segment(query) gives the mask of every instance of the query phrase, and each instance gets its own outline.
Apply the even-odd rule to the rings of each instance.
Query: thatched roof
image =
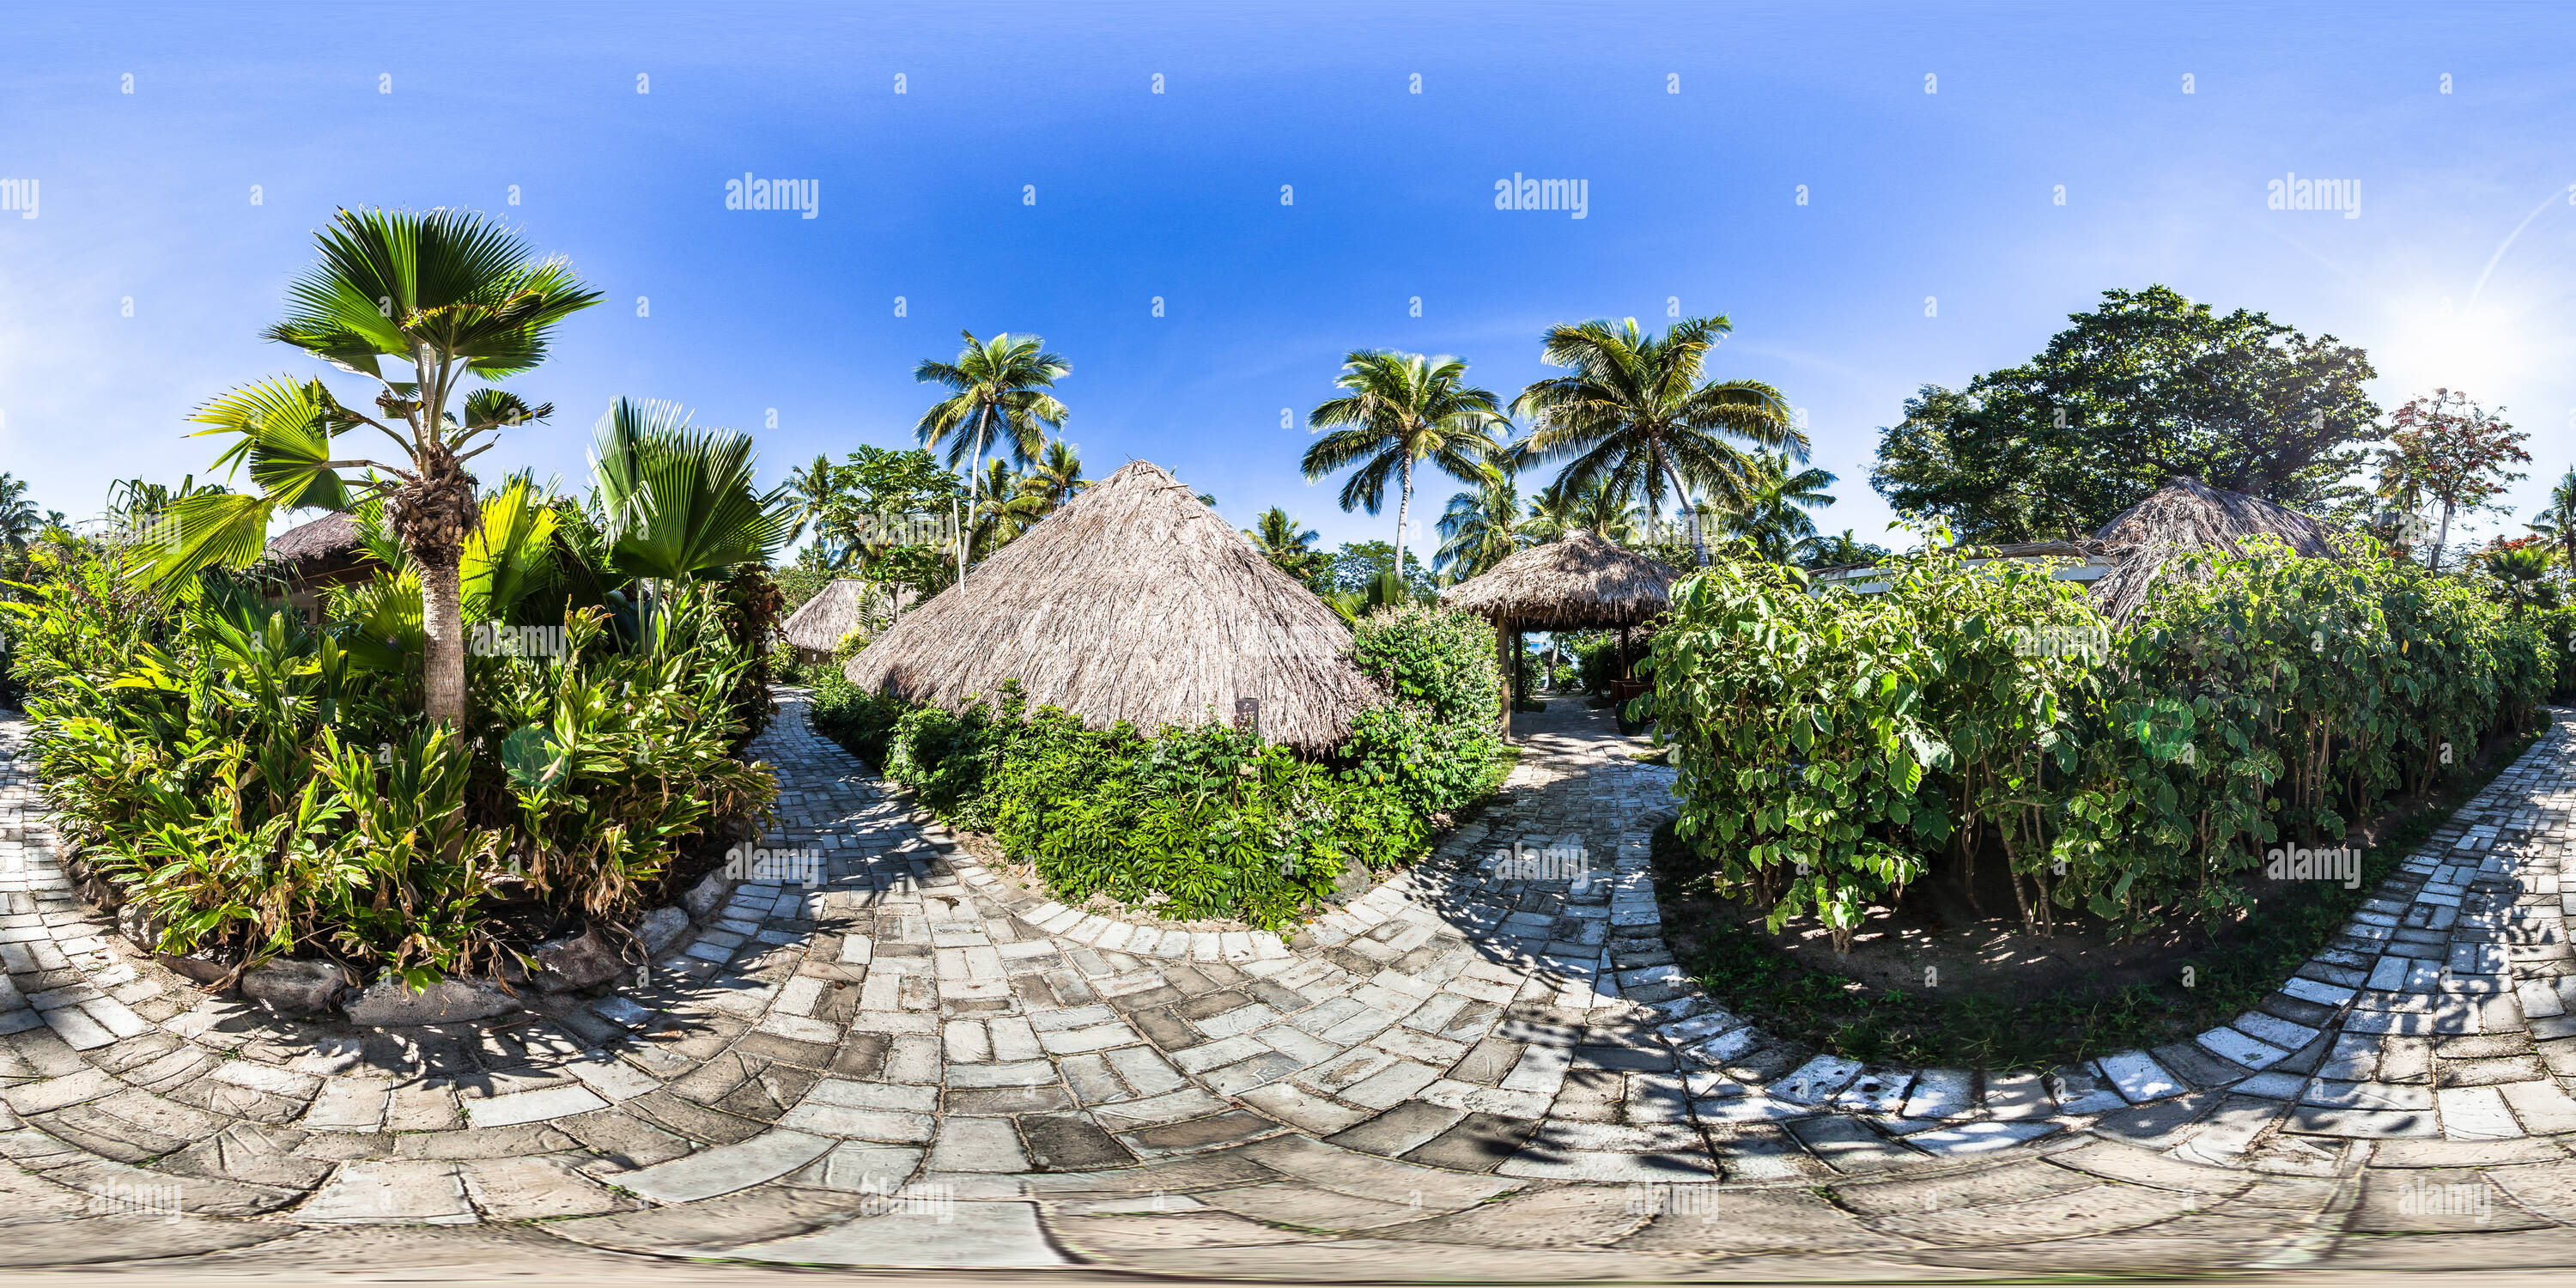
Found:
[[[1247,540],[1166,471],[1138,460],[1099,482],[973,567],[965,580],[908,612],[847,664],[844,674],[865,690],[954,707],[1017,678],[1032,703],[1053,703],[1100,727],[1122,719],[1150,735],[1166,724],[1234,719],[1238,697],[1258,699],[1261,733],[1271,741],[1320,752],[1346,741],[1353,716],[1384,698],[1349,660],[1351,633],[1323,601],[1263,558]]]
[[[2147,605],[2158,582],[2175,568],[2176,557],[2199,550],[2243,554],[2245,541],[2260,534],[2276,537],[2301,556],[2337,558],[2329,530],[2317,519],[2257,497],[2210,487],[2192,478],[2175,478],[2150,496],[2115,517],[2096,534],[2096,540],[2121,562],[2093,584],[2093,606],[2113,620],[2126,620]]]
[[[863,623],[865,613],[877,597],[868,583],[853,579],[837,579],[829,583],[797,609],[781,626],[781,634],[794,646],[827,654],[836,651],[842,638]]]
[[[1659,560],[1623,548],[1587,530],[1561,540],[1524,549],[1505,558],[1488,571],[1442,591],[1443,605],[1483,616],[1504,629],[1549,631],[1630,627],[1668,609],[1670,587],[1682,574]]]
[[[288,530],[269,542],[265,549],[266,557],[275,561],[298,564],[345,561],[356,557],[363,545],[358,524],[354,517],[345,513],[331,513]]]

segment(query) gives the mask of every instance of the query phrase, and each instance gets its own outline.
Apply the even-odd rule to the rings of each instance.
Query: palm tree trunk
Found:
[[[426,713],[432,722],[461,726],[465,717],[465,653],[461,615],[460,571],[455,561],[422,562],[421,587],[425,635],[424,676]]]
[[[1703,535],[1694,513],[1690,510],[1688,493],[1677,471],[1668,461],[1666,465],[1666,472],[1676,486],[1678,502],[1686,513],[1692,514],[1692,520],[1689,525],[1696,566],[1705,570],[1709,563]]]
[[[1408,454],[1401,464],[1401,485],[1397,531],[1394,546],[1394,570],[1399,581],[1406,584],[1409,592],[1409,582],[1404,575],[1404,542],[1409,516],[1409,503],[1413,491],[1412,476],[1412,458]]]

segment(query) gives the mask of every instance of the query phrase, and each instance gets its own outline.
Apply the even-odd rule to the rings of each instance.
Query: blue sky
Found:
[[[2465,389],[2534,433],[2525,511],[2576,453],[2576,168],[2563,143],[2576,135],[2576,20],[2548,5],[1487,5],[1421,4],[40,5],[0,3],[0,177],[39,180],[38,217],[0,211],[0,459],[51,507],[88,514],[115,477],[175,480],[214,454],[180,438],[188,410],[236,383],[316,366],[259,337],[335,205],[467,205],[507,217],[608,295],[563,328],[553,361],[511,386],[559,415],[484,457],[486,480],[521,465],[578,479],[592,423],[616,395],[672,399],[757,436],[767,474],[863,443],[903,446],[931,393],[909,379],[916,360],[955,353],[958,329],[1035,331],[1071,360],[1068,431],[1095,477],[1141,456],[1214,493],[1237,525],[1278,503],[1335,542],[1388,536],[1393,516],[1345,515],[1294,467],[1344,351],[1384,346],[1465,357],[1475,380],[1508,395],[1537,377],[1543,327],[1593,317],[1727,313],[1735,325],[1711,372],[1772,381],[1806,412],[1819,463],[1844,477],[1823,525],[1877,537],[1890,515],[1865,482],[1877,436],[1912,390],[2023,360],[2104,289],[2158,283],[2367,347],[2383,407],[2439,384]],[[724,181],[746,174],[818,181],[818,217],[723,209]],[[2265,182],[2288,174],[2359,181],[2360,217],[2266,209]],[[1585,180],[1587,215],[1493,209],[1494,181],[1516,174]],[[1432,511],[1454,484],[1423,484]]]

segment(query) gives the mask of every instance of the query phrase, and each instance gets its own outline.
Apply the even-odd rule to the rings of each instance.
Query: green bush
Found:
[[[1619,678],[1619,637],[1617,632],[1586,633],[1572,638],[1568,647],[1574,661],[1576,685],[1585,692],[1598,695],[1608,695],[1612,681]]]
[[[1422,708],[1441,724],[1494,726],[1501,712],[1500,676],[1494,627],[1471,614],[1413,603],[1380,608],[1361,619],[1355,630],[1353,658],[1359,668],[1387,690],[1397,703]]]
[[[909,708],[899,701],[870,694],[849,682],[837,668],[823,667],[816,673],[808,703],[808,715],[815,729],[873,766],[883,767],[895,725]]]
[[[2239,558],[2190,557],[2137,622],[2115,635],[2075,587],[2027,560],[1970,566],[1966,552],[1946,549],[1889,564],[1890,590],[1865,598],[1836,587],[1814,594],[1789,572],[1759,563],[1725,561],[1684,582],[1650,659],[1663,738],[1675,744],[1684,804],[1677,832],[1705,858],[1718,885],[1770,903],[1773,926],[1809,912],[1846,938],[1868,908],[1943,870],[1967,879],[1988,850],[2007,866],[2026,925],[2045,932],[2063,909],[2081,910],[2126,933],[2175,917],[2219,917],[2245,904],[2241,878],[2282,838],[2331,845],[2396,790],[2419,794],[2472,759],[2483,738],[2522,728],[2557,676],[2543,627],[2363,542],[2343,561],[2298,558],[2276,549]]]
[[[431,728],[417,708],[418,585],[385,578],[337,592],[318,630],[238,578],[210,571],[196,600],[173,607],[135,596],[116,563],[91,558],[37,587],[31,603],[9,606],[24,642],[11,660],[28,688],[29,750],[69,838],[164,929],[157,948],[176,954],[214,948],[248,962],[286,953],[322,954],[424,984],[450,972],[495,970],[529,939],[586,918],[631,910],[685,837],[765,814],[776,792],[768,771],[728,755],[742,731],[733,692],[746,663],[711,592],[684,589],[667,599],[649,649],[616,649],[597,609],[566,614],[564,658],[469,657],[469,723],[464,729]]]

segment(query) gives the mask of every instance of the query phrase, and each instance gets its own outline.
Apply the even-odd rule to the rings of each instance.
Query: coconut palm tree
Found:
[[[1044,350],[1041,337],[1000,334],[988,342],[961,330],[964,345],[955,361],[923,360],[914,370],[917,382],[941,384],[957,392],[928,408],[915,427],[925,448],[948,444],[948,465],[953,469],[968,461],[965,474],[970,483],[982,472],[984,455],[1000,446],[1016,464],[1029,464],[1042,449],[1044,429],[1060,429],[1069,412],[1048,390],[1071,370],[1062,356]],[[966,533],[959,533],[960,579],[964,572]]]
[[[269,517],[279,507],[347,510],[364,498],[380,499],[393,532],[422,571],[425,710],[434,722],[461,722],[465,713],[465,645],[459,575],[465,537],[481,523],[477,489],[465,463],[494,444],[476,438],[547,419],[552,410],[489,387],[458,395],[471,379],[505,379],[541,364],[557,322],[599,301],[559,259],[538,260],[507,228],[476,213],[442,208],[430,211],[342,210],[317,238],[322,259],[288,288],[289,315],[265,335],[379,384],[371,413],[342,404],[322,382],[280,378],[240,388],[207,404],[192,417],[210,434],[238,435],[217,463],[248,466],[259,492],[244,496],[204,492],[173,504],[181,536],[137,578],[148,589],[194,593],[198,569],[217,563],[244,565],[259,557]],[[335,439],[363,426],[395,443],[390,462],[341,453]],[[362,482],[344,480],[341,470],[369,470]]]
[[[1308,420],[1313,428],[1334,430],[1310,446],[1301,463],[1309,480],[1318,480],[1347,468],[1357,467],[1340,492],[1342,510],[1364,507],[1371,514],[1379,513],[1390,476],[1399,486],[1395,566],[1401,568],[1416,464],[1425,461],[1462,482],[1480,482],[1488,465],[1506,452],[1497,432],[1510,428],[1491,391],[1462,384],[1467,364],[1450,356],[1431,357],[1385,350],[1350,352],[1336,385],[1350,392],[1315,407]]]
[[[1433,560],[1434,570],[1454,570],[1460,579],[1480,575],[1525,544],[1523,507],[1517,487],[1510,475],[1499,469],[1490,469],[1475,491],[1454,493],[1437,527],[1444,539]]]
[[[1837,481],[1833,473],[1812,467],[1792,472],[1788,453],[1761,451],[1751,455],[1741,502],[1724,520],[1731,534],[1746,539],[1762,558],[1776,563],[1794,563],[1813,546],[1818,530],[1807,512],[1835,505],[1837,499],[1821,490]]]
[[[1577,489],[1560,482],[1542,488],[1533,500],[1523,531],[1533,542],[1544,543],[1565,539],[1577,532],[1591,532],[1615,543],[1630,544],[1637,539],[1639,514],[1627,500],[1634,488],[1611,481],[1596,480]]]
[[[1331,561],[1328,555],[1312,548],[1319,535],[1315,531],[1304,528],[1282,508],[1274,506],[1257,517],[1255,527],[1243,531],[1259,552],[1275,566],[1311,587],[1316,583],[1321,569]]]
[[[791,470],[785,487],[792,503],[793,524],[786,539],[792,543],[804,534],[810,525],[820,543],[828,539],[827,526],[844,499],[845,485],[841,471],[831,463],[827,455],[819,453],[810,464]],[[838,561],[826,552],[827,566],[837,567]]]
[[[620,398],[599,423],[593,453],[594,503],[610,558],[619,573],[656,582],[689,580],[748,562],[764,561],[786,538],[794,523],[793,500],[785,486],[759,492],[750,436],[732,430],[693,430],[686,411],[666,402],[637,402]]]
[[[42,530],[45,517],[33,503],[25,499],[27,483],[0,471],[0,543],[15,551],[23,551]]]
[[[997,459],[986,464],[983,474],[976,479],[970,506],[970,553],[985,558],[1049,513],[1045,490],[1031,487],[1030,480],[1013,469],[1009,461]]]
[[[2552,488],[2549,506],[2526,527],[2546,538],[2558,547],[2571,576],[2576,576],[2576,467],[2571,467]]]
[[[1657,525],[1666,486],[1686,506],[1697,483],[1722,507],[1740,503],[1746,457],[1727,437],[1786,450],[1803,462],[1809,442],[1794,424],[1783,394],[1768,384],[1746,380],[1702,382],[1705,355],[1732,326],[1726,317],[1680,320],[1659,338],[1643,332],[1634,318],[1555,326],[1546,333],[1543,359],[1573,374],[1531,383],[1517,399],[1513,410],[1531,425],[1524,452],[1532,461],[1568,461],[1558,480],[1579,489],[1598,480],[1634,479],[1647,504],[1650,530]],[[1694,523],[1691,538],[1696,562],[1707,564],[1705,538]]]
[[[1051,438],[1025,474],[1020,477],[1019,486],[1040,500],[1039,515],[1051,513],[1088,488],[1091,481],[1082,476],[1083,467],[1075,447]]]

